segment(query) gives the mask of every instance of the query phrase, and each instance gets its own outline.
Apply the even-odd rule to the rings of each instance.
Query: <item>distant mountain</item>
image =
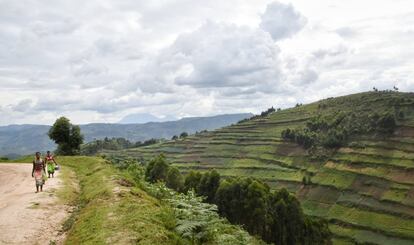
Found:
[[[157,117],[151,114],[147,113],[137,113],[135,114],[130,114],[121,119],[118,123],[123,124],[142,124],[150,122],[158,122],[173,121],[178,119],[172,116],[168,116],[164,118]]]
[[[196,117],[184,118],[176,121],[162,122],[150,122],[142,124],[111,124],[97,123],[80,125],[81,130],[85,137],[85,141],[89,142],[95,139],[101,139],[107,137],[122,137],[132,141],[141,141],[153,138],[170,138],[174,135],[178,135],[182,132],[195,133],[196,131],[217,129],[235,123],[240,120],[250,117],[253,114],[246,113],[242,114],[231,114],[206,117]],[[57,146],[46,136],[50,126],[46,125],[10,125],[8,126],[0,126],[0,155],[9,156],[28,154],[38,151],[54,150]]]

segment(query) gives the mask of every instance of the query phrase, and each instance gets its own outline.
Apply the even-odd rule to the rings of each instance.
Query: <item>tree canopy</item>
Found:
[[[65,117],[59,117],[55,122],[49,130],[48,135],[57,145],[58,143],[57,153],[63,155],[76,155],[80,154],[80,147],[83,142],[84,137],[81,133],[80,127],[76,125],[71,124],[69,119]]]

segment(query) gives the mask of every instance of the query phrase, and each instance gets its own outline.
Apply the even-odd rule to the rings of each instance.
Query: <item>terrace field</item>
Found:
[[[312,215],[328,219],[334,236],[333,243],[346,244],[355,242],[381,244],[414,244],[414,94],[397,92],[368,92],[335,98],[331,98],[310,104],[275,112],[210,132],[201,133],[177,140],[149,146],[108,153],[116,155],[133,157],[145,162],[158,154],[163,153],[171,163],[185,173],[191,170],[205,171],[216,168],[222,176],[251,176],[261,179],[275,189],[284,187],[298,196],[306,213]],[[348,113],[395,113],[397,118],[397,127],[393,133],[371,133],[355,135],[348,139],[345,146],[330,151],[323,157],[315,157],[307,150],[295,143],[282,139],[281,132],[288,128],[304,127],[309,120],[318,115],[331,115],[339,112]],[[310,183],[303,184],[303,177],[310,178]]]

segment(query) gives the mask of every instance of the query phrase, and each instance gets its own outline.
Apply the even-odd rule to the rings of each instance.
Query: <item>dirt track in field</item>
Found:
[[[43,188],[43,192],[35,193],[35,181],[31,176],[32,164],[14,164],[6,163],[0,165],[0,244],[48,244],[53,241],[61,245],[64,235],[59,232],[63,222],[67,216],[67,207],[59,202],[56,196],[57,189],[61,186],[61,181],[59,178],[59,172],[55,172],[55,178],[48,179]]]

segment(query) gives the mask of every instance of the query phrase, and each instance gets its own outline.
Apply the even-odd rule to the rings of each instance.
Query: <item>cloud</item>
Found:
[[[34,22],[29,24],[29,29],[35,34],[40,37],[44,37],[52,35],[62,35],[69,34],[75,31],[79,26],[80,25],[73,20],[74,19],[68,18],[62,18],[64,19],[59,19],[53,20],[53,22],[46,20],[38,20]]]
[[[33,100],[29,99],[24,99],[20,101],[17,104],[9,106],[12,111],[23,112],[29,112],[33,107]]]
[[[187,85],[196,88],[204,89],[237,88],[249,88],[254,91],[269,92],[274,91],[280,81],[281,75],[279,67],[280,65],[279,56],[280,50],[268,34],[260,29],[254,29],[247,27],[217,23],[209,21],[198,29],[192,32],[180,35],[172,46],[166,51],[172,56],[184,55],[180,61],[182,67],[187,66],[187,73],[175,79],[177,85]]]
[[[341,27],[335,30],[335,32],[339,35],[344,38],[351,38],[357,35],[357,33],[352,28],[348,27]]]
[[[307,19],[297,11],[294,8],[291,4],[286,4],[278,2],[274,2],[267,5],[265,12],[261,16],[261,20],[260,27],[264,30],[270,33],[273,39],[277,41],[281,39],[288,38],[292,36],[303,28],[307,24]]]

